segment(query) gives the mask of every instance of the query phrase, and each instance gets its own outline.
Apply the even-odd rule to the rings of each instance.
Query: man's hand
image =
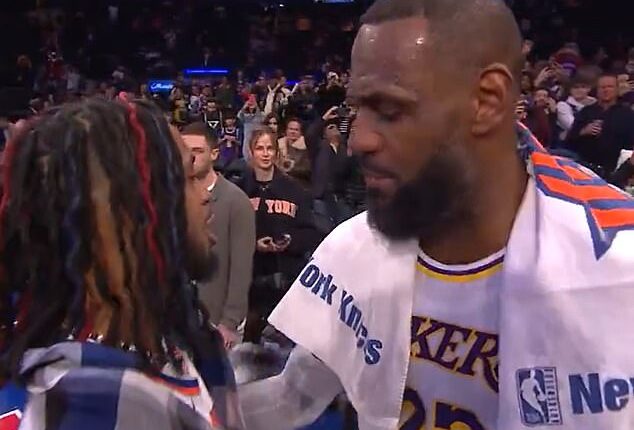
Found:
[[[528,56],[532,51],[534,46],[534,42],[531,40],[527,39],[523,41],[522,48],[522,55],[524,56]]]
[[[535,80],[534,85],[536,87],[540,87],[547,79],[552,78],[555,74],[554,70],[548,66],[543,69],[540,72]]]
[[[516,118],[518,121],[522,121],[526,120],[527,116],[526,102],[523,100],[519,100],[516,104],[515,112]]]
[[[256,243],[256,247],[257,251],[264,253],[277,253],[284,252],[288,247],[290,245],[291,239],[290,235],[285,235],[284,239],[280,241],[276,242],[270,237],[266,237],[259,239]]]
[[[587,136],[597,136],[601,134],[602,130],[602,121],[600,120],[595,120],[583,127],[580,132],[580,135]]]
[[[224,341],[224,347],[228,350],[239,343],[239,339],[238,334],[234,331],[221,324],[218,324],[217,328],[221,335]]]
[[[272,238],[273,237],[268,236],[257,240],[256,245],[256,250],[263,253],[271,253],[276,252],[276,246]]]
[[[338,118],[337,112],[338,106],[333,106],[324,114],[322,118],[325,121],[329,121]]]

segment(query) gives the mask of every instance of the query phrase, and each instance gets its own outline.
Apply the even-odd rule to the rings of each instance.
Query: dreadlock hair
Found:
[[[187,247],[183,165],[180,151],[160,110],[147,102],[112,102],[90,99],[50,111],[30,122],[7,145],[3,158],[0,201],[0,377],[11,375],[16,381],[22,356],[27,349],[47,346],[68,339],[84,340],[101,327],[102,344],[118,347],[134,345],[149,367],[157,370],[167,362],[179,362],[173,352],[177,342],[192,339],[192,321],[202,321],[197,303],[188,292],[183,250]]]

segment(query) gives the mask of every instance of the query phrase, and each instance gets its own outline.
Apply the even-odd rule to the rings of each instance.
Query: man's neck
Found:
[[[206,189],[210,189],[209,188],[214,186],[216,183],[218,179],[218,175],[212,167],[207,174],[203,180],[203,183]]]
[[[617,101],[615,100],[613,101],[599,101],[599,105],[603,110],[607,110],[613,106],[616,105]]]
[[[256,180],[256,181],[261,182],[270,182],[273,178],[274,172],[274,168],[266,169],[260,169],[256,167],[254,169]]]
[[[474,165],[484,166],[481,171],[475,172],[472,220],[462,223],[457,223],[440,239],[428,244],[421,242],[421,247],[425,253],[438,261],[448,264],[468,264],[487,257],[506,247],[517,214],[525,193],[528,177],[524,161],[518,156],[514,143],[517,138],[514,132],[505,138],[506,145],[484,144],[479,146],[486,148],[475,156],[481,160],[473,159]],[[508,149],[499,152],[505,145]],[[491,166],[491,160],[495,160],[494,166]]]

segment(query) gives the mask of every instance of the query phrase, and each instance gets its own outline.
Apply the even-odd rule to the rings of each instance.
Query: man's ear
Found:
[[[508,67],[498,62],[487,67],[481,72],[475,94],[473,99],[475,110],[474,120],[472,126],[472,133],[475,135],[481,135],[486,134],[503,122],[506,116],[513,112],[511,108],[515,104],[513,87],[514,83],[514,78]]]
[[[213,148],[210,153],[211,159],[214,163],[219,157],[219,152],[220,152],[219,148]]]

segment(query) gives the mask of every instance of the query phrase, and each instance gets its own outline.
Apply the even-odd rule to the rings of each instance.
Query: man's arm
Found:
[[[574,118],[574,113],[571,106],[567,103],[562,101],[557,104],[557,121],[561,128],[567,132],[572,126],[574,122],[575,116]]]
[[[590,117],[588,108],[586,107],[580,111],[577,115],[569,132],[568,137],[569,146],[573,149],[583,142],[587,137],[584,130],[590,121]]]
[[[246,316],[248,301],[248,292],[251,282],[256,235],[255,228],[255,213],[249,200],[241,190],[231,187],[232,196],[230,212],[229,240],[229,274],[227,294],[220,323],[227,328],[234,330]]]
[[[297,346],[291,353],[283,371],[278,376],[247,384],[238,387],[238,394],[247,429],[252,430],[292,430],[312,423],[319,417],[337,395],[343,391],[341,384],[337,376],[322,362],[301,346]]]
[[[324,199],[328,188],[329,175],[330,171],[329,161],[329,153],[328,155],[329,148],[322,148],[317,157],[313,166],[313,172],[311,180],[312,184],[312,197],[315,199]]]

